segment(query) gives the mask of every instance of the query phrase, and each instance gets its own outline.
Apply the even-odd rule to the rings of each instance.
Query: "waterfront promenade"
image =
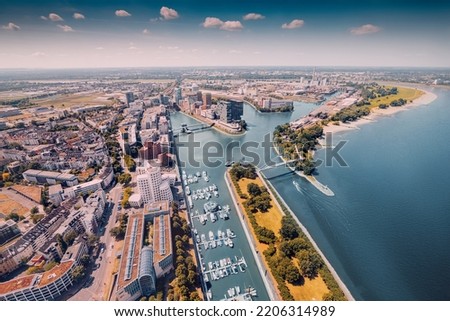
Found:
[[[259,272],[260,273],[266,289],[271,301],[280,300],[282,299],[279,297],[275,282],[271,276],[269,271],[265,264],[261,253],[256,250],[257,246],[256,241],[250,232],[249,233],[251,227],[248,224],[246,217],[242,211],[236,198],[235,192],[233,188],[230,176],[228,171],[225,171],[224,176],[225,181],[230,194],[237,212],[237,215],[239,218],[256,262]]]

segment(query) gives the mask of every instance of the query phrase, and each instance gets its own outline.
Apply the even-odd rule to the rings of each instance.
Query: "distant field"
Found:
[[[34,103],[44,107],[48,107],[53,106],[56,108],[69,108],[74,106],[95,105],[103,104],[108,106],[113,104],[113,100],[109,100],[104,96],[100,93],[83,93],[79,94],[58,95],[46,98],[40,99],[36,99],[30,100]]]
[[[7,101],[21,99],[26,98],[30,95],[27,95],[21,91],[1,91],[0,94],[0,101]]]
[[[391,95],[383,97],[376,98],[369,101],[370,103],[370,107],[377,107],[381,104],[385,104],[388,105],[393,101],[402,98],[408,101],[408,103],[412,100],[416,99],[423,95],[425,93],[422,91],[417,89],[401,87],[397,87],[399,92],[395,95]],[[388,88],[393,88],[391,87],[385,87]]]
[[[2,194],[0,194],[0,213],[3,213],[4,215],[8,215],[12,213],[13,212],[17,213],[19,215],[25,215],[30,209],[15,201],[11,199],[6,195]]]

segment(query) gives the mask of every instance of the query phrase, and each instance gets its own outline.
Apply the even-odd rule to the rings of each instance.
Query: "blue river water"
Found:
[[[376,122],[361,126],[361,129],[342,133],[332,137],[335,143],[341,140],[347,141],[340,153],[348,166],[341,166],[336,163],[329,167],[319,166],[317,178],[334,191],[335,197],[327,197],[302,178],[291,174],[276,176],[288,172],[283,167],[265,171],[273,185],[298,218],[303,223],[352,294],[356,300],[450,300],[450,145],[448,141],[450,134],[450,91],[442,89],[431,89],[439,97],[428,106],[421,106],[380,119]],[[242,144],[248,142],[261,142],[266,134],[271,133],[276,126],[298,118],[317,107],[312,104],[296,103],[294,113],[262,114],[247,105],[244,109],[244,118],[250,126],[246,135],[238,137],[226,136],[214,130],[208,130],[194,135],[203,143],[215,140],[225,146],[234,140]],[[182,122],[194,125],[194,120],[178,113],[171,117],[175,127]],[[210,170],[218,181],[223,176],[224,165]],[[265,149],[260,145],[252,149],[263,158]],[[235,151],[231,159],[238,160],[243,157],[239,151]],[[318,150],[316,158],[324,159],[325,150]],[[204,155],[196,151],[196,158],[201,160]],[[243,250],[247,253],[248,249],[242,244]],[[268,155],[275,157],[273,150]],[[225,199],[231,206],[228,195]],[[259,280],[253,283],[262,286]],[[293,185],[295,180],[300,187]],[[221,293],[225,287],[220,287]]]

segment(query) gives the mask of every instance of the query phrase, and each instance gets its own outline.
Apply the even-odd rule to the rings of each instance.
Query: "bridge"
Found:
[[[258,168],[258,171],[267,179],[271,179],[284,176],[289,175],[295,174],[295,169],[287,165],[298,161],[296,160],[292,160],[288,161],[281,161],[277,163],[270,165],[265,165],[260,168]],[[279,174],[269,177],[263,172],[270,169],[272,169],[277,168],[283,165],[284,165],[285,165],[288,170],[287,172],[282,172],[284,173]]]
[[[174,137],[176,137],[180,134],[186,133],[184,134],[190,134],[194,132],[203,130],[208,129],[214,126],[215,124],[213,123],[210,125],[203,124],[191,125],[188,126],[187,124],[183,123],[180,128],[171,129],[174,135]]]

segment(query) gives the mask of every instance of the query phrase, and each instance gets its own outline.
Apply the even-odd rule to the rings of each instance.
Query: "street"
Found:
[[[98,268],[93,270],[90,276],[87,277],[85,282],[86,286],[82,288],[68,300],[73,301],[90,301],[105,300],[103,298],[106,285],[109,284],[113,267],[115,250],[112,246],[114,245],[115,239],[110,235],[109,231],[115,226],[118,209],[117,205],[120,200],[122,189],[122,184],[118,184],[109,192],[110,204],[108,207],[113,206],[111,215],[109,217],[108,222],[104,228],[103,233],[101,233],[99,242],[101,249],[98,258],[91,264],[95,267],[98,264]]]

